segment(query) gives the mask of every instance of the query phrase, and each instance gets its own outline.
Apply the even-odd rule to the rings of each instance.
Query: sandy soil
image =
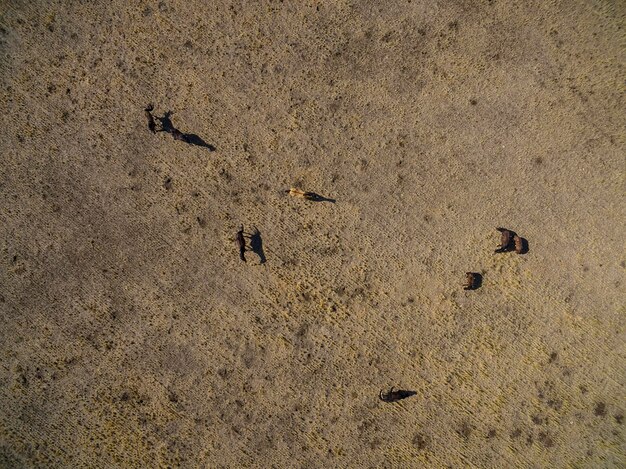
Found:
[[[3,110],[0,149],[0,465],[4,467],[106,468],[161,467],[455,467],[618,467],[626,464],[624,414],[626,410],[625,177],[625,5],[618,1],[430,1],[240,2],[4,1],[0,18],[0,98]],[[143,109],[151,101],[158,116],[171,110],[173,124],[215,146],[215,152],[148,131]],[[233,239],[240,224],[258,229],[266,262],[251,251],[241,263]],[[499,240],[498,225],[513,229],[530,242],[528,254],[493,254]],[[305,201],[284,194],[291,185],[336,199],[336,203]],[[381,403],[378,392],[391,386],[417,392],[399,403]],[[461,289],[466,270],[483,274],[482,287],[472,292]]]

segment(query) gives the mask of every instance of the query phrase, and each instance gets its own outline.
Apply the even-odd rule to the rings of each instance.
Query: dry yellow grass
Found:
[[[0,101],[3,107],[0,146],[0,314],[0,467],[400,467],[618,467],[626,465],[623,422],[626,372],[623,221],[626,217],[623,46],[624,9],[620,2],[466,1],[203,2],[199,1],[113,2],[3,2],[0,8]],[[152,102],[158,117],[171,110],[173,126],[216,147],[216,151],[148,131],[144,110]],[[496,253],[501,225],[528,239],[528,254]],[[254,248],[242,263],[231,238],[240,226],[259,228]],[[285,194],[286,187],[310,189],[337,203],[299,203]],[[416,395],[391,405],[378,400],[380,390],[392,387],[416,391]],[[461,286],[468,270],[483,275],[480,289],[465,292]]]

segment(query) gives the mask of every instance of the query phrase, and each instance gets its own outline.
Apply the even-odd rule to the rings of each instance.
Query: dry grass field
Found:
[[[1,0],[0,5],[0,355],[0,466],[10,468],[602,468],[626,466],[626,244],[623,237],[626,215],[626,3],[617,0],[187,1]],[[173,125],[213,146],[189,145],[164,132],[150,133],[143,110],[151,102],[157,117],[170,111]],[[502,225],[529,240],[527,254],[495,253]],[[240,226],[255,234],[254,247],[241,262],[234,238]],[[393,386],[417,393],[394,404],[380,401],[379,392]],[[292,186],[336,201],[307,201],[284,193]],[[467,291],[462,288],[468,270],[482,274],[481,288]]]

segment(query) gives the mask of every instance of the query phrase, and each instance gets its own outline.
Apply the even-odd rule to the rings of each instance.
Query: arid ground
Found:
[[[0,1],[0,11],[0,466],[11,468],[346,468],[604,468],[626,466],[626,245],[624,236],[626,215],[626,3],[617,0],[187,1]],[[158,117],[170,111],[173,125],[215,147],[189,145],[165,132],[150,133],[143,110],[151,102]],[[528,240],[528,252],[493,254],[501,236],[495,227],[507,227]],[[234,240],[240,225],[256,235],[243,263]],[[380,401],[379,392],[394,386],[417,394],[393,404]],[[287,196],[291,186],[337,200],[317,202]],[[467,271],[482,274],[481,287],[470,292],[461,288]]]

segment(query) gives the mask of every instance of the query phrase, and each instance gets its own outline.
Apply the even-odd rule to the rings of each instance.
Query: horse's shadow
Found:
[[[172,111],[168,111],[162,116],[164,117],[158,117],[157,115],[156,119],[161,123],[161,127],[160,131],[164,131],[165,132],[170,133],[175,129],[171,120],[170,117],[173,113]]]
[[[267,259],[264,253],[263,247],[263,243],[260,232],[255,225],[254,231],[250,236],[250,247],[251,251],[258,255],[260,259],[260,264],[265,263]]]
[[[212,145],[205,142],[202,138],[195,134],[189,133],[184,133],[179,131],[175,128],[171,119],[172,111],[168,111],[161,117],[155,117],[161,123],[161,127],[160,131],[174,134],[177,130],[183,136],[180,139],[189,144],[206,148],[210,151],[214,151],[216,148]]]
[[[529,252],[529,244],[527,239],[522,237],[521,238],[522,248],[519,253],[520,254],[525,254]]]
[[[336,203],[336,199],[328,198],[320,195],[316,193],[309,193],[309,198],[307,199],[316,202],[325,202]]]
[[[202,138],[195,134],[191,134],[187,133],[182,135],[184,136],[186,142],[192,145],[194,145],[206,148],[210,151],[214,151],[216,148],[212,145],[205,142]]]

